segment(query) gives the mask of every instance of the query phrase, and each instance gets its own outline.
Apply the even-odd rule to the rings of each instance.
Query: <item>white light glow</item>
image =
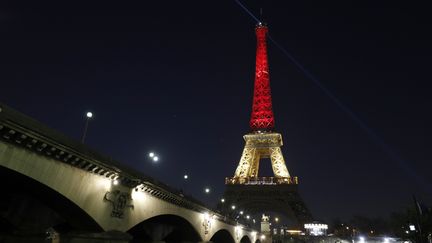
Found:
[[[290,234],[299,234],[304,233],[300,230],[288,230],[286,231]]]
[[[206,194],[210,193],[210,187],[209,189],[208,187],[204,189],[205,193],[208,193]]]
[[[263,240],[267,237],[265,235],[261,235],[260,239],[261,238]]]
[[[232,205],[231,208],[233,210],[235,210],[236,206],[234,205]]]
[[[389,243],[390,242],[389,238],[385,237],[383,243]]]
[[[153,158],[155,155],[153,152],[150,152],[149,155],[149,157]]]
[[[248,219],[250,219],[250,216],[248,215],[245,217]]]
[[[304,227],[306,229],[328,229],[328,225],[326,224],[305,224]]]
[[[240,213],[242,216],[244,212],[242,211],[240,211]]]
[[[327,228],[328,230],[328,225],[326,224],[314,223],[310,223],[312,224],[305,224],[304,227],[307,230],[308,234],[316,236],[325,235],[326,233]]]
[[[131,196],[134,201],[140,201],[142,202],[145,198],[145,193],[141,191],[132,190]]]
[[[221,202],[224,203],[225,201],[224,197],[223,199],[222,197]]]
[[[92,112],[87,112],[86,114],[87,118],[92,118],[93,116]]]
[[[113,185],[118,185],[119,183],[119,181],[117,179],[113,181]]]
[[[99,178],[95,178],[95,182],[98,186],[99,187],[104,189],[102,190],[109,190],[111,186],[111,180],[107,178],[103,177],[97,177]]]
[[[188,175],[186,173],[183,177],[185,180],[188,179]]]
[[[409,225],[410,232],[411,231],[415,231],[416,230],[415,225]]]
[[[154,162],[156,162],[160,159],[159,158],[158,156],[154,156],[153,159]]]

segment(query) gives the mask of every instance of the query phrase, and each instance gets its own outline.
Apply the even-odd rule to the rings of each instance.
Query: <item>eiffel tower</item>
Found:
[[[266,25],[259,22],[255,29],[257,38],[256,67],[252,112],[250,122],[251,133],[244,135],[245,145],[240,161],[233,177],[225,178],[226,189],[224,195],[225,202],[220,205],[224,211],[229,211],[232,204],[253,214],[257,214],[267,211],[279,212],[300,225],[306,222],[312,221],[312,216],[298,193],[297,187],[299,182],[298,178],[290,175],[281,151],[282,141],[282,135],[273,131],[275,122],[272,107],[266,40],[268,29]],[[262,158],[270,158],[274,177],[258,177],[259,167],[259,163]]]

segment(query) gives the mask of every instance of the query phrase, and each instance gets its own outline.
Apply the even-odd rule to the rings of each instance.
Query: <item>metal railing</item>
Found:
[[[232,177],[226,177],[225,180],[225,184],[227,185],[231,184],[252,185],[271,185],[290,184],[297,185],[298,183],[298,177],[252,177],[248,178]]]

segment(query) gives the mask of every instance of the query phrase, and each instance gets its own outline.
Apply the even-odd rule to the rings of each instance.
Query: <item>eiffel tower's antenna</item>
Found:
[[[260,22],[263,22],[263,10],[264,9],[260,8]]]

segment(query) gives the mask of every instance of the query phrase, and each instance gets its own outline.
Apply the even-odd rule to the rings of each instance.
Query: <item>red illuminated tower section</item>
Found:
[[[269,73],[267,53],[266,38],[268,30],[267,26],[260,23],[255,29],[257,39],[256,62],[255,78],[254,89],[254,93],[252,111],[250,122],[250,128],[254,131],[271,131],[274,127],[274,117],[272,107],[271,91],[270,86]]]

